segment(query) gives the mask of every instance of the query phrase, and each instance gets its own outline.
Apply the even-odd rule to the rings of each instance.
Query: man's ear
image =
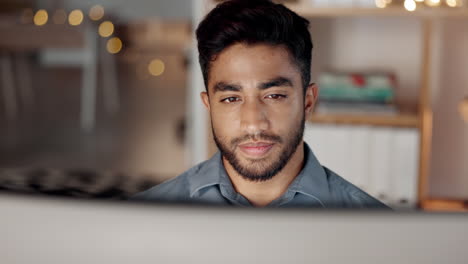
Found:
[[[200,93],[200,96],[204,105],[209,112],[210,110],[210,105],[208,93],[205,91]]]
[[[307,87],[304,100],[305,100],[305,113],[306,119],[310,119],[309,118],[312,113],[318,98],[319,92],[319,88],[314,82]]]

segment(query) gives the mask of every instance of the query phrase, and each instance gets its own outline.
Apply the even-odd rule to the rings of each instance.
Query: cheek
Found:
[[[279,106],[274,106],[269,109],[268,119],[269,119],[273,126],[277,127],[279,129],[288,129],[297,122],[296,120],[301,118],[303,113],[303,107],[301,102],[297,101],[292,103]]]
[[[239,118],[236,112],[232,111],[228,111],[218,110],[211,108],[212,110],[210,114],[213,128],[217,136],[221,138],[232,138],[237,132],[240,128],[240,123]]]

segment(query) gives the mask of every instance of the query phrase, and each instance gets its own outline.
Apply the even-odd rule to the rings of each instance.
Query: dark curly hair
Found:
[[[313,46],[310,34],[308,29],[309,23],[308,21],[287,8],[283,5],[274,3],[268,0],[228,0],[217,5],[204,19],[199,25],[196,31],[199,55],[199,61],[202,71],[206,89],[207,89],[211,62],[225,49],[234,44],[241,43],[250,44],[267,44],[277,46],[285,46],[290,54],[301,73],[304,92],[309,84],[311,76],[310,75],[312,51]]]

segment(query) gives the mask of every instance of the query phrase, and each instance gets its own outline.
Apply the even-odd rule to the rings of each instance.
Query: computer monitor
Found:
[[[468,263],[468,214],[439,214],[415,212],[353,211],[331,211],[304,209],[272,209],[222,208],[117,202],[89,201],[32,196],[4,195],[0,195],[0,262],[6,264],[15,263],[58,263],[62,264],[89,263],[242,263],[360,263],[384,264],[407,263]]]

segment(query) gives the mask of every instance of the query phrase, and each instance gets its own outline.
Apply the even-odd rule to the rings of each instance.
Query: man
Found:
[[[200,62],[207,92],[201,92],[201,99],[210,113],[214,138],[219,151],[211,159],[192,168],[176,178],[136,195],[134,199],[191,203],[268,207],[368,208],[388,208],[384,205],[331,171],[321,166],[307,144],[303,142],[305,122],[312,112],[318,96],[318,87],[310,82],[312,44],[307,21],[282,5],[265,0],[233,0],[221,3],[205,17],[196,31]]]

